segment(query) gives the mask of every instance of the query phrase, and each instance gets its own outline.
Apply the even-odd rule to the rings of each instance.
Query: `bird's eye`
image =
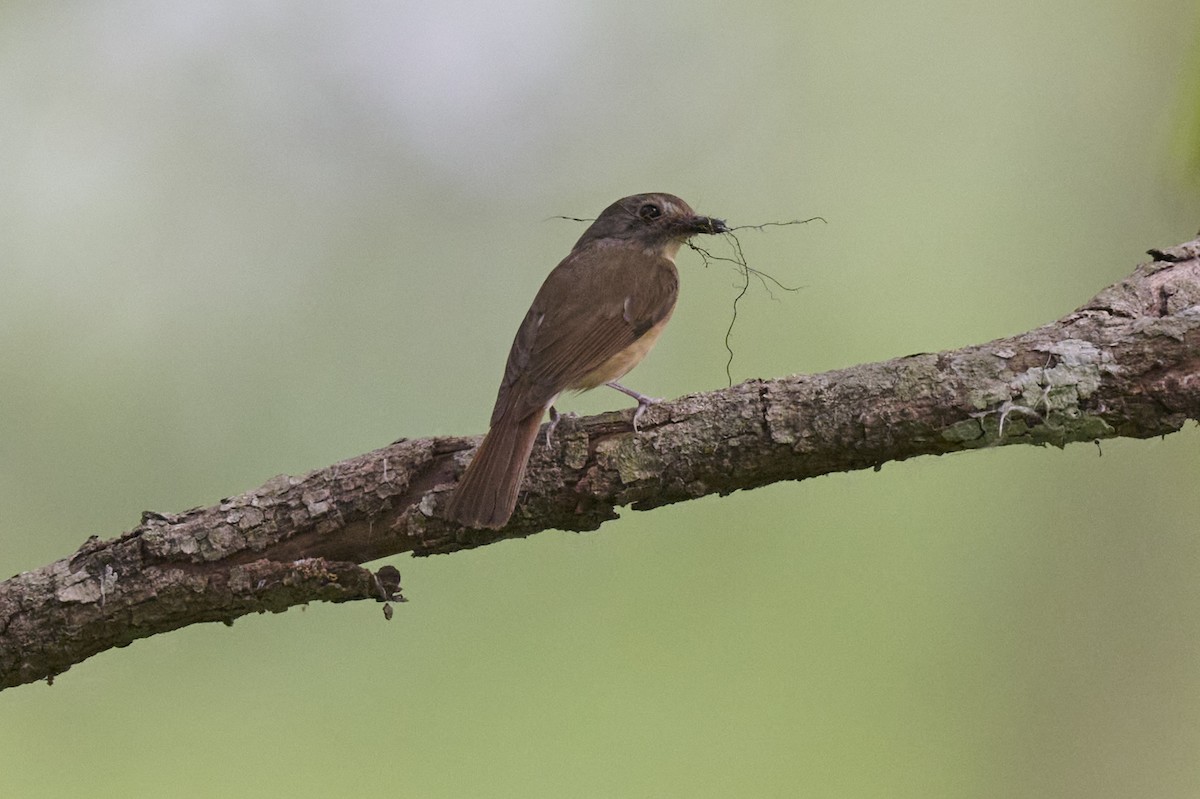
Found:
[[[638,214],[642,219],[647,221],[655,219],[661,216],[662,212],[658,206],[652,203],[646,203],[640,207]]]

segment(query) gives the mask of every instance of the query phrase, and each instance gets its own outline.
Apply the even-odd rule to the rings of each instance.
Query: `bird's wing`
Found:
[[[532,412],[541,412],[564,389],[579,387],[578,383],[670,315],[678,295],[678,276],[672,261],[638,247],[590,247],[572,253],[552,271],[543,284],[514,339],[492,417],[493,424],[507,412],[520,419]]]

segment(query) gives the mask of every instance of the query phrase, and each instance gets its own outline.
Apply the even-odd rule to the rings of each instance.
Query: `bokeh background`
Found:
[[[734,335],[734,379],[808,372],[986,341],[1056,319],[1131,270],[1147,248],[1188,240],[1200,225],[1196,164],[1200,13],[1193,0],[659,3],[587,2],[6,2],[0,14],[0,574],[6,576],[66,556],[89,535],[116,536],[145,510],[181,511],[407,437],[483,432],[512,333],[541,281],[583,229],[553,215],[591,216],[623,194],[661,189],[736,225],[823,215],[829,223],[743,233],[749,262],[802,291],[747,296]],[[93,658],[57,680],[0,694],[0,795],[7,797],[278,796],[562,797],[755,796],[936,797],[1193,797],[1200,794],[1200,433],[1194,426],[1161,440],[973,452],[632,513],[588,535],[552,533],[431,560],[396,559],[410,600],[386,623],[377,605],[323,606],[181,630]],[[628,382],[667,398],[724,385],[724,337],[738,276],[683,251],[681,302],[669,332]],[[615,392],[593,392],[566,407],[587,413],[629,404]]]

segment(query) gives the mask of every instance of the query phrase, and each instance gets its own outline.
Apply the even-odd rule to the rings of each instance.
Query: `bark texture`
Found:
[[[51,678],[98,652],[197,622],[223,621],[312,601],[399,600],[399,573],[389,566],[374,573],[358,564],[397,553],[442,554],[548,529],[589,530],[616,516],[619,505],[642,510],[684,500],[927,455],[1013,444],[1056,445],[1121,436],[1139,438],[1165,435],[1200,417],[1200,244],[1200,240],[1152,252],[1154,258],[1071,314],[1027,333],[957,350],[917,355],[820,374],[751,381],[723,390],[688,396],[650,408],[633,435],[630,411],[562,421],[550,447],[535,446],[520,505],[503,531],[463,530],[438,515],[479,438],[408,439],[299,477],[280,476],[244,494],[176,514],[145,512],[136,527],[114,539],[91,538],[67,558],[0,583],[0,688]]]

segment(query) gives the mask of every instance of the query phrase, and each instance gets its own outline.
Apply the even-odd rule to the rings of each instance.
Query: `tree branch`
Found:
[[[922,354],[820,374],[748,381],[732,388],[685,397],[650,408],[633,436],[628,411],[562,422],[551,447],[536,447],[517,514],[503,531],[463,530],[437,516],[478,438],[408,439],[297,478],[280,476],[245,494],[178,514],[146,512],[137,527],[112,540],[90,539],[70,557],[0,583],[0,688],[52,677],[96,653],[197,622],[224,620],[313,601],[398,600],[399,573],[389,566],[374,573],[356,564],[403,552],[421,555],[452,552],[546,529],[590,530],[615,517],[623,504],[642,510],[693,498],[934,454],[1011,444],[1062,445],[1119,436],[1143,438],[1168,434],[1200,416],[1200,240],[1151,254],[1155,258],[1066,317],[1023,334],[953,351]]]

